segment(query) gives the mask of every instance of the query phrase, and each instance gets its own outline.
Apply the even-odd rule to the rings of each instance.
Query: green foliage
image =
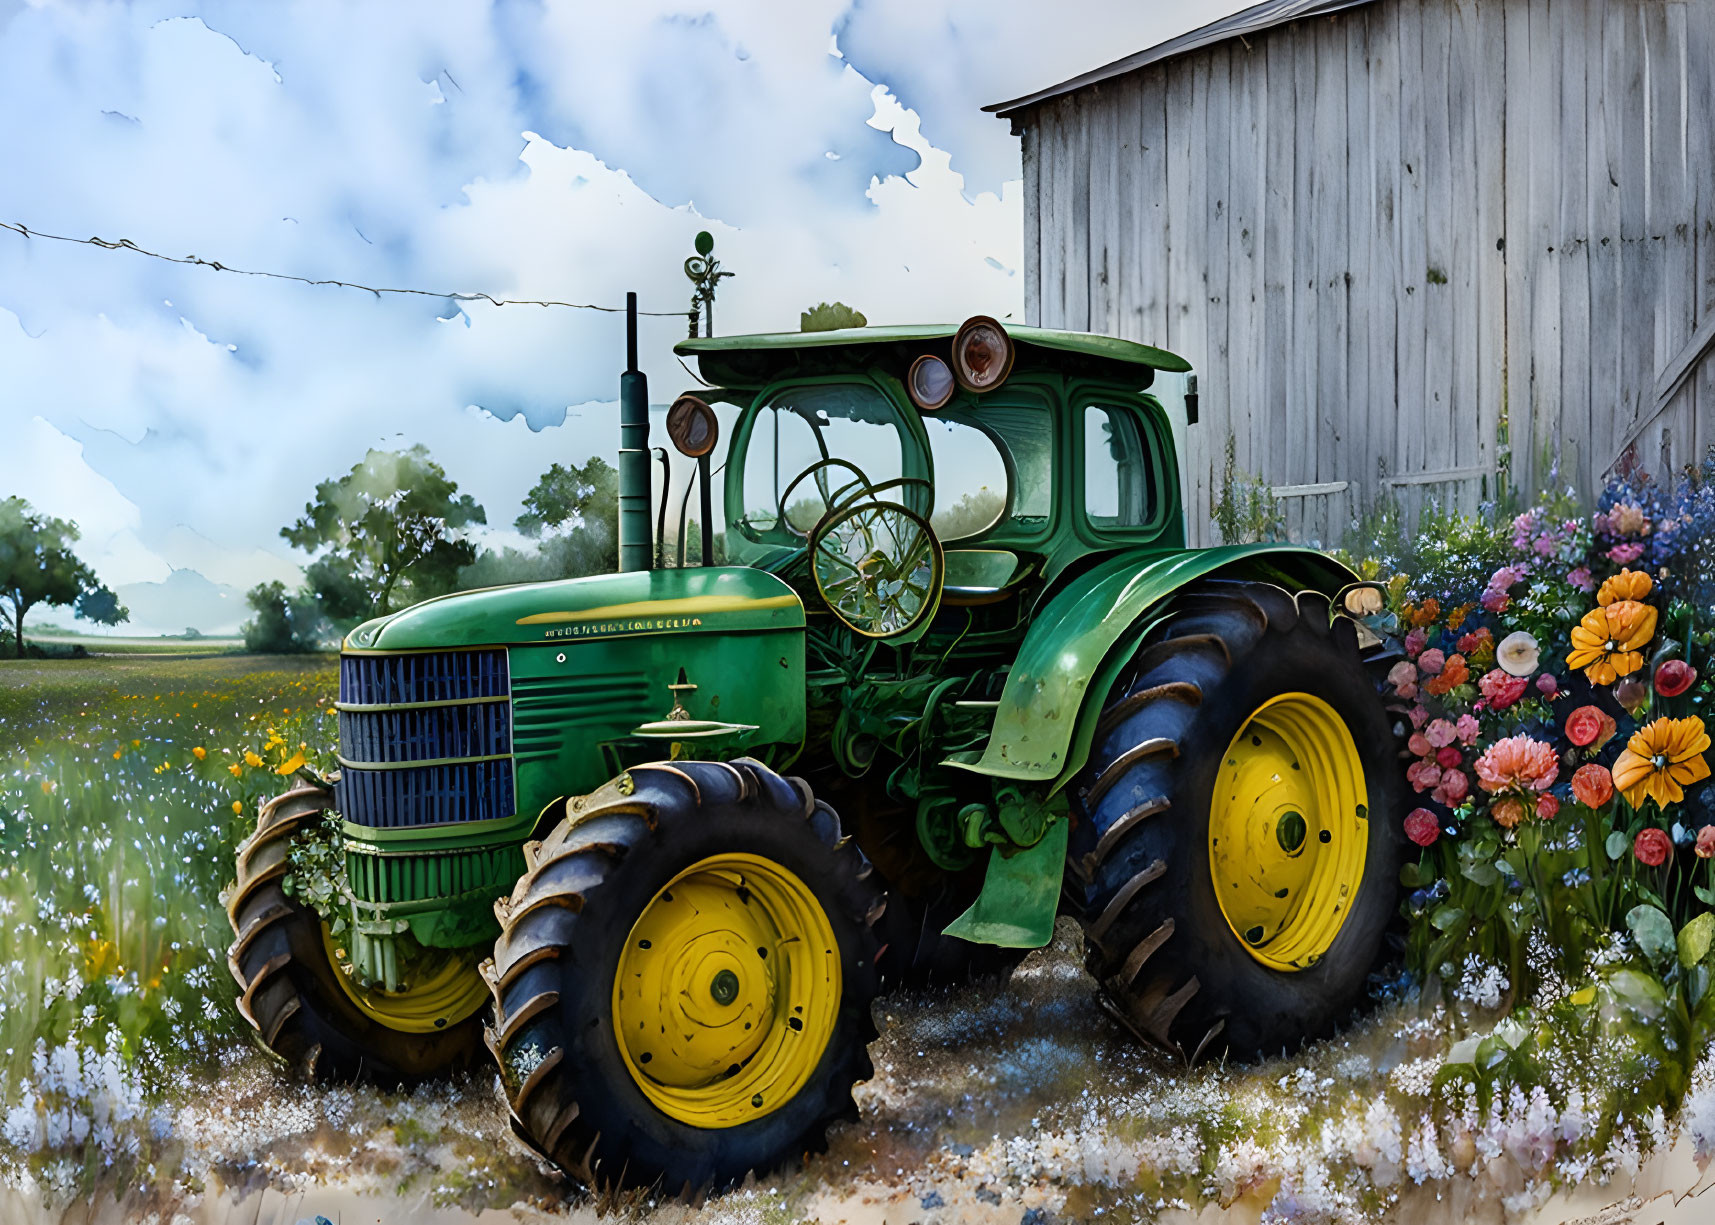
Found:
[[[241,627],[246,650],[257,653],[296,654],[318,650],[327,625],[316,598],[308,592],[289,594],[282,582],[273,581],[257,585],[247,595],[247,600],[256,615]]]
[[[458,587],[468,589],[577,577],[614,571],[617,567],[618,490],[616,469],[597,455],[581,466],[553,463],[523,499],[524,511],[514,522],[520,532],[540,541],[534,549],[485,550],[459,572]]]
[[[823,302],[801,313],[801,332],[818,332],[867,326],[867,319],[861,312],[840,302]]]
[[[459,570],[475,560],[476,548],[458,533],[469,525],[486,523],[486,512],[468,495],[458,495],[457,485],[420,444],[402,452],[370,451],[346,476],[321,482],[302,516],[280,532],[291,544],[318,555],[306,570],[307,583],[327,616],[337,624],[354,623],[453,590]]]
[[[24,498],[10,497],[0,501],[0,603],[6,607],[11,623],[11,645],[17,658],[25,657],[23,624],[28,611],[37,605],[74,607],[76,616],[110,626],[128,619],[129,614],[114,594],[99,582],[93,572],[72,550],[80,534],[72,522],[34,512]]]
[[[1229,431],[1225,449],[1225,457],[1218,497],[1212,513],[1222,544],[1234,544],[1283,540],[1286,534],[1285,515],[1268,482],[1236,469],[1236,437]]]
[[[617,470],[600,456],[594,456],[582,467],[555,462],[523,499],[525,510],[515,521],[515,528],[527,536],[537,537],[546,529],[581,528],[593,531],[604,528],[610,542],[616,534],[618,497]]]
[[[956,503],[935,512],[931,519],[931,527],[942,540],[951,541],[978,534],[994,523],[1004,509],[1005,501],[1003,494],[984,487],[964,493]]]

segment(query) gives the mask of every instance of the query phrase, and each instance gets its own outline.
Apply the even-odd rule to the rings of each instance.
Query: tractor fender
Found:
[[[1277,582],[1291,590],[1315,589],[1331,596],[1357,577],[1345,566],[1317,550],[1284,544],[1251,544],[1196,550],[1136,550],[1113,556],[1065,584],[1037,614],[1025,636],[998,703],[990,737],[980,755],[974,751],[949,757],[942,764],[995,778],[1050,784],[1050,792],[1061,789],[1083,765],[1104,697],[1163,601],[1190,583],[1215,574]]]

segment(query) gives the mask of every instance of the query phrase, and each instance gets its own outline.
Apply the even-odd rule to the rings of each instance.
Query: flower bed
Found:
[[[1611,483],[1592,514],[1580,514],[1563,499],[1529,510],[1498,526],[1479,519],[1433,525],[1417,558],[1419,574],[1389,582],[1389,615],[1405,646],[1386,683],[1391,704],[1409,724],[1407,836],[1422,852],[1406,869],[1407,974],[1389,989],[1421,992],[1466,1010],[1512,1011],[1511,1019],[1448,1063],[1442,1079],[1487,1101],[1515,1090],[1554,1089],[1546,1064],[1566,1062],[1597,1070],[1614,1086],[1609,1131],[1636,1123],[1657,1106],[1673,1109],[1685,1094],[1692,1066],[1715,1033],[1715,787],[1709,786],[1711,737],[1705,721],[1715,670],[1715,465],[1715,456],[1670,489],[1633,474]]]

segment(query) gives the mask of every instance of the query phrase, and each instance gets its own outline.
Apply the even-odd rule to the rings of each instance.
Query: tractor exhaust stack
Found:
[[[620,379],[620,448],[618,460],[618,501],[619,569],[624,572],[652,569],[650,514],[652,499],[649,448],[648,392],[645,374],[638,369],[637,293],[628,291],[626,310],[627,366]]]

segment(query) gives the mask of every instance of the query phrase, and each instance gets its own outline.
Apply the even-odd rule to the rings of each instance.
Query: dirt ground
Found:
[[[58,1200],[45,1188],[0,1190],[0,1222],[96,1225],[147,1220],[184,1225],[296,1225],[300,1222],[517,1225],[621,1219],[664,1225],[813,1221],[859,1225],[1040,1225],[1076,1221],[1229,1222],[1371,1220],[1417,1225],[1445,1222],[1677,1225],[1715,1221],[1715,1162],[1701,1169],[1689,1130],[1666,1124],[1635,1159],[1577,1164],[1566,1146],[1560,1164],[1521,1157],[1499,1117],[1479,1135],[1468,1169],[1441,1168],[1414,1148],[1366,1138],[1355,1118],[1376,1134],[1378,1085],[1404,1085],[1443,1055],[1453,1038],[1446,1017],[1391,1009],[1290,1060],[1189,1072],[1133,1045],[1097,1008],[1078,960],[1076,931],[1067,927],[1050,948],[1030,956],[1009,981],[889,996],[877,1004],[876,1077],[858,1089],[860,1119],[835,1128],[826,1153],[697,1205],[643,1195],[595,1200],[535,1162],[512,1138],[491,1083],[438,1084],[408,1095],[293,1085],[257,1055],[238,1053],[215,1084],[188,1086],[155,1161],[153,1189],[107,1190],[90,1200]],[[1250,1139],[1273,1129],[1284,1136],[1260,1147]],[[1279,1118],[1300,1116],[1297,1130],[1274,1128]]]

